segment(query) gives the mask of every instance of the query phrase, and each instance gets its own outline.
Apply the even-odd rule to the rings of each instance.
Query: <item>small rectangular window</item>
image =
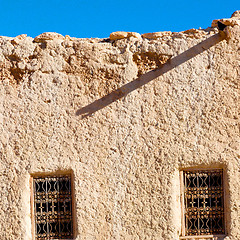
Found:
[[[73,239],[73,228],[72,205],[71,175],[62,175],[60,176],[34,177],[33,180],[33,187],[34,213],[35,239],[39,240],[62,239]]]
[[[217,169],[212,170],[191,170],[183,171],[182,175],[183,187],[182,199],[183,205],[183,236],[193,236],[193,240],[196,236],[206,236],[206,238],[213,236],[221,236],[225,234],[224,213],[224,200],[223,177],[223,170]],[[186,237],[181,239],[187,239]]]

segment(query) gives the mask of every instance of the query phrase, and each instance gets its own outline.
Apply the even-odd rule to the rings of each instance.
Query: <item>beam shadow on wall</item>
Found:
[[[101,98],[84,107],[77,110],[76,115],[84,118],[90,116],[97,111],[103,108],[120,99],[130,93],[136,89],[141,87],[149,82],[171,70],[187,61],[201,53],[225,39],[226,38],[219,33],[210,37],[175,57],[171,59],[159,68],[148,72],[142,75],[136,79],[126,84],[112,92]]]

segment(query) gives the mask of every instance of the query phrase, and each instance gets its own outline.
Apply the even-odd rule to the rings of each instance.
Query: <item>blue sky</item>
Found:
[[[161,31],[181,31],[193,28],[206,28],[211,25],[213,19],[230,17],[233,12],[240,9],[240,0],[219,1],[193,0],[190,1],[186,0],[179,1],[173,0],[110,0],[40,0],[0,0],[0,36],[9,36],[13,37],[23,33],[29,36],[34,37],[44,32],[56,32],[74,37],[84,38],[97,37],[101,38],[108,37],[111,32],[116,31],[132,31],[141,33]]]

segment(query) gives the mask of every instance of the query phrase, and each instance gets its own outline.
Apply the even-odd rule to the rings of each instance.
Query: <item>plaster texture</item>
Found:
[[[80,39],[53,33],[44,33],[34,39],[21,34],[15,38],[0,37],[0,233],[1,240],[32,239],[31,206],[30,199],[31,191],[30,176],[36,174],[72,171],[74,177],[75,227],[76,240],[111,239],[147,239],[178,240],[181,233],[180,181],[179,176],[180,170],[191,167],[200,168],[223,168],[225,176],[224,184],[225,194],[226,240],[240,240],[240,192],[239,107],[240,53],[240,36],[239,13],[232,18],[224,21],[232,37],[227,38],[224,32],[219,33],[214,22],[211,28],[174,33],[168,32],[141,35],[134,33],[119,32],[111,35],[111,39]]]

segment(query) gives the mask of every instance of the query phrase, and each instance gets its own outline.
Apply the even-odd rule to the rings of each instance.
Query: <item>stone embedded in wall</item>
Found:
[[[193,29],[195,28],[187,30],[186,30],[181,33],[185,34],[186,37],[191,38],[200,39],[208,34],[208,32],[203,29]]]
[[[65,40],[69,41],[73,41],[73,40],[69,35],[65,35]]]
[[[44,42],[48,40],[65,40],[64,36],[61,35],[61,34],[53,32],[46,32],[44,33],[43,33],[34,38],[34,42]]]
[[[22,40],[26,39],[27,35],[28,34],[23,34],[19,35],[12,39],[11,42],[13,44],[19,44]]]
[[[145,33],[141,35],[143,38],[152,39],[156,39],[161,38],[167,36],[171,36],[172,34],[172,32],[168,31],[164,32],[157,32],[149,33]]]
[[[139,39],[141,39],[141,35],[139,33],[135,32],[128,32],[128,38],[133,37]]]
[[[110,40],[116,40],[123,39],[128,37],[128,33],[127,32],[117,31],[118,32],[114,32],[110,34]]]
[[[110,34],[110,40],[118,40],[126,38],[130,38],[131,37],[140,39],[141,37],[141,35],[140,34],[135,32],[131,32],[117,31],[118,32],[114,32]]]

